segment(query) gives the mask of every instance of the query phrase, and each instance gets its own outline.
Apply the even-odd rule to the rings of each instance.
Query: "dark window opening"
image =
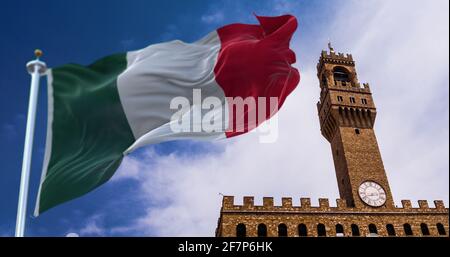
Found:
[[[307,236],[307,228],[305,224],[300,224],[298,227],[298,231],[299,237],[300,235],[302,237]]]
[[[341,224],[337,224],[335,227],[336,231],[336,235],[344,235],[344,229],[342,225]]]
[[[421,226],[422,235],[426,236],[430,235],[430,233],[428,227],[425,223],[421,223],[420,228]]]
[[[362,104],[367,105],[367,100],[363,98],[362,100],[361,98]]]
[[[343,101],[343,97],[341,96],[337,96],[337,98],[338,102],[342,102]]]
[[[278,236],[281,237],[287,237],[288,235],[287,226],[284,224],[279,224],[278,229]]]
[[[414,235],[413,234],[413,232],[410,224],[406,223],[403,225],[404,229],[405,235],[410,236]]]
[[[320,224],[317,225],[317,232],[319,237],[326,236],[326,230],[325,225],[320,223]]]
[[[352,236],[360,236],[360,233],[359,228],[356,224],[352,224],[351,226]]]
[[[350,97],[350,102],[352,103],[356,103],[355,98],[354,97]]]
[[[436,225],[438,232],[439,235],[446,235],[446,231],[443,224],[441,223],[437,223]]]
[[[387,232],[389,236],[396,236],[396,234],[394,226],[391,224],[387,224],[386,226]]]
[[[369,224],[369,233],[372,234],[378,234],[377,228],[375,224]]]
[[[349,74],[347,70],[341,67],[335,67],[333,72],[334,80],[337,81],[346,82],[350,82],[350,79]]]
[[[259,224],[257,230],[258,237],[267,237],[267,228],[265,224]]]
[[[236,226],[236,237],[246,237],[246,228],[245,224],[244,224],[241,223]]]
[[[359,129],[355,129],[355,132],[358,136],[360,134],[360,130]]]

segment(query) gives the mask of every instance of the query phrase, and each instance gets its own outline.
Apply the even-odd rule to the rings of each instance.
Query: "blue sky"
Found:
[[[89,194],[48,211],[38,218],[31,217],[39,181],[43,157],[46,125],[46,91],[45,78],[41,82],[31,176],[26,234],[33,236],[63,236],[69,232],[75,232],[85,236],[154,235],[213,235],[214,224],[218,216],[220,200],[218,192],[240,195],[298,195],[338,197],[328,143],[320,137],[314,105],[318,98],[318,89],[314,69],[319,53],[326,45],[327,39],[331,38],[339,50],[352,52],[360,61],[358,67],[360,77],[387,87],[373,87],[379,108],[378,125],[380,145],[387,169],[405,171],[388,173],[394,194],[415,198],[417,193],[432,201],[436,197],[448,201],[448,154],[448,24],[448,11],[438,11],[449,6],[445,1],[434,1],[424,7],[420,1],[413,1],[407,5],[370,1],[363,4],[356,1],[218,1],[55,1],[11,1],[2,3],[0,53],[3,60],[0,64],[0,194],[0,236],[13,235],[16,214],[30,78],[25,69],[26,62],[32,59],[35,47],[44,50],[43,59],[50,68],[70,62],[88,64],[105,55],[142,48],[150,44],[176,39],[193,42],[214,29],[230,23],[256,23],[253,12],[263,15],[295,14],[299,20],[300,25],[293,42],[302,76],[300,88],[285,105],[291,112],[280,113],[280,119],[290,120],[281,124],[281,133],[288,134],[295,128],[311,135],[299,139],[299,155],[304,154],[304,172],[291,170],[298,158],[293,157],[287,161],[285,181],[269,184],[263,177],[271,178],[280,175],[265,168],[257,168],[235,157],[238,152],[249,152],[257,146],[251,139],[240,138],[223,143],[171,142],[147,147],[138,151],[125,161],[117,177]],[[402,69],[412,57],[423,58],[427,61],[442,64],[440,69],[435,69],[419,81],[430,83],[431,93],[413,89],[410,95],[403,94],[407,85],[397,86],[403,80]],[[261,148],[272,153],[274,163],[279,162],[288,143],[281,139],[281,143]],[[236,160],[235,170],[247,170],[240,173],[229,173],[213,167],[225,166],[229,160]],[[228,187],[225,182],[235,181],[237,176],[244,181],[256,181],[256,186],[244,188],[245,183]],[[311,154],[324,155],[323,164],[312,167],[308,160]],[[396,106],[405,106],[412,102],[417,104],[416,112],[406,114],[406,106],[393,111]],[[186,230],[168,226],[178,219],[184,222]],[[427,71],[432,68],[421,66],[418,62],[410,71]],[[331,171],[325,176],[307,172],[313,169]],[[418,189],[417,184],[427,178],[431,186]],[[300,112],[299,122],[291,122],[291,113]],[[403,123],[409,127],[405,133],[395,134]],[[217,185],[206,193],[195,188],[209,188],[206,184]],[[400,20],[412,19],[410,27],[404,27]],[[262,152],[246,159],[268,156],[266,152]],[[424,149],[425,153],[410,150],[409,146]],[[426,167],[428,176],[418,171],[419,167]],[[394,158],[400,145],[406,147]],[[405,95],[399,99],[391,93]],[[194,167],[205,167],[209,173]],[[431,24],[433,29],[422,28]],[[396,53],[382,57],[383,53]],[[186,201],[192,201],[192,205],[186,205]]]

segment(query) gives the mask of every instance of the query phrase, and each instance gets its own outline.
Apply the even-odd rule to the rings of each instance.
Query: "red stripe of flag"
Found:
[[[296,17],[289,15],[274,17],[257,17],[261,25],[233,24],[225,26],[217,30],[221,43],[221,48],[214,71],[216,80],[223,90],[226,97],[253,97],[258,105],[258,97],[266,97],[266,112],[265,119],[255,121],[254,117],[258,117],[257,109],[253,108],[247,110],[243,113],[236,114],[230,110],[230,120],[235,124],[244,122],[244,131],[237,131],[236,127],[227,131],[225,136],[232,137],[247,132],[271,117],[277,112],[275,108],[270,109],[269,97],[278,97],[278,110],[282,106],[286,98],[296,87],[300,79],[299,71],[290,65],[296,62],[295,54],[289,47],[290,40],[297,27]]]

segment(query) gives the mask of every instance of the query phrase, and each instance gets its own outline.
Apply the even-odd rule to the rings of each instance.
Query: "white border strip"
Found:
[[[35,217],[39,216],[40,194],[41,196],[42,185],[46,177],[48,167],[51,154],[52,146],[52,134],[53,117],[54,109],[53,86],[53,81],[52,70],[50,69],[46,71],[47,79],[48,103],[47,131],[46,137],[45,152],[43,166],[42,170],[41,177],[36,203],[34,214]]]

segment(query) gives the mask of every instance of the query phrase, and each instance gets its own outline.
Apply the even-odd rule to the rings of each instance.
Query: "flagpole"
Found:
[[[40,77],[46,73],[46,64],[38,59],[42,56],[42,51],[37,49],[35,52],[36,59],[27,63],[26,65],[28,72],[31,76],[31,81],[27,120],[26,133],[25,138],[20,185],[20,188],[17,213],[15,237],[24,237],[25,224],[27,205],[29,182],[32,151],[34,133],[36,113],[38,97],[39,85]]]

